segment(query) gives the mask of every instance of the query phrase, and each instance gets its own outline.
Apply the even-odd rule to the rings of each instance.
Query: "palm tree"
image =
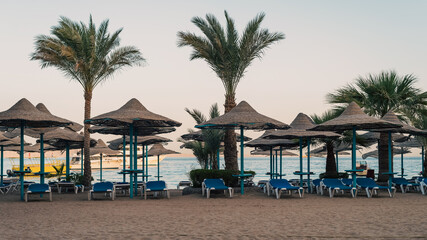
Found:
[[[202,129],[202,137],[203,141],[190,141],[184,142],[186,148],[192,149],[193,153],[198,160],[202,168],[207,168],[212,162],[212,169],[218,169],[217,155],[219,151],[222,140],[224,136],[224,131],[216,129]],[[190,114],[197,124],[199,124],[207,121],[207,119],[202,112],[196,109],[191,110],[185,107],[185,111]],[[218,106],[216,103],[211,106],[209,113],[210,119],[220,116]],[[193,130],[189,130],[190,134]]]
[[[364,111],[371,116],[382,117],[390,110],[403,114],[408,111],[413,112],[417,112],[421,109],[425,109],[427,105],[427,92],[422,92],[422,90],[415,87],[416,77],[412,75],[399,76],[395,71],[384,71],[377,75],[370,74],[365,77],[359,77],[355,80],[355,84],[350,84],[327,95],[327,99],[329,103],[340,104],[348,103],[354,101],[364,108]],[[381,133],[378,147],[379,151],[379,169],[380,173],[384,172],[388,172],[388,133]],[[388,176],[379,173],[378,181],[386,181]]]
[[[211,14],[207,14],[205,19],[198,17],[192,18],[192,22],[203,32],[204,36],[197,36],[196,34],[188,32],[178,32],[178,47],[189,46],[194,48],[189,60],[201,59],[208,63],[209,67],[215,72],[222,82],[225,89],[225,114],[236,106],[236,102],[235,95],[238,84],[245,74],[246,70],[254,59],[260,59],[268,47],[280,40],[284,39],[284,34],[279,32],[270,33],[268,29],[262,29],[260,26],[265,16],[265,13],[260,13],[248,23],[242,35],[239,35],[235,27],[234,20],[229,17],[228,12],[224,10],[226,22],[226,29],[223,28],[215,16]],[[225,147],[224,155],[227,169],[238,170],[237,156],[236,136],[234,130],[227,130],[225,133],[224,143]]]
[[[75,22],[65,17],[61,17],[57,26],[53,26],[51,30],[51,36],[43,35],[37,36],[35,42],[35,52],[31,54],[31,60],[39,60],[41,63],[41,68],[54,67],[63,72],[66,77],[76,81],[83,87],[85,104],[84,109],[84,120],[89,119],[91,114],[91,103],[93,91],[96,86],[104,82],[111,77],[117,72],[127,66],[139,65],[145,61],[140,52],[136,47],[130,46],[119,47],[120,43],[119,35],[123,29],[116,30],[113,34],[108,33],[109,20],[103,21],[97,30],[91,15],[87,26],[82,22]],[[85,185],[90,185],[91,174],[89,150],[89,145],[90,135],[88,131],[89,124],[84,123],[84,167]]]
[[[427,128],[427,107],[425,108],[420,110],[413,112],[415,111],[409,112],[411,111],[405,111],[406,115],[409,116],[410,121],[411,121],[416,128],[426,130]],[[423,157],[422,155],[423,161],[423,167],[424,171],[422,173],[423,177],[427,177],[427,152],[425,149]],[[427,137],[422,137],[420,136],[416,138],[419,140],[426,150],[427,146]]]

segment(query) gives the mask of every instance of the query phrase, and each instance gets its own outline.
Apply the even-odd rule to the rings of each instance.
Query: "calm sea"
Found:
[[[189,172],[193,169],[201,168],[195,158],[165,158],[160,164],[160,174],[167,183],[169,188],[175,188],[179,181],[188,180],[189,178]],[[252,170],[256,172],[254,180],[256,184],[258,180],[267,179],[269,178],[266,174],[269,170],[269,157],[249,157],[245,159],[245,170]],[[410,177],[420,174],[422,163],[421,157],[406,157],[404,160],[404,172]],[[299,170],[299,157],[283,157],[283,173],[285,173],[287,179],[292,179],[298,177],[292,173]],[[315,157],[311,159],[310,169],[316,174],[312,178],[317,178],[319,174],[325,171],[325,158],[317,158]],[[118,174],[119,170],[116,169],[103,170],[103,178],[109,181],[122,181],[122,175]],[[340,172],[351,168],[351,157],[341,157],[339,160],[339,166]],[[373,158],[368,158],[363,161],[367,161],[368,167],[375,170],[376,174],[378,171],[378,160]],[[400,157],[394,158],[394,171],[400,173],[401,169],[401,162]],[[157,167],[149,167],[148,175],[157,176]],[[6,159],[4,165],[4,172],[12,167],[10,161]],[[93,170],[93,179],[99,179],[100,170]],[[306,159],[303,160],[304,170],[306,172],[307,164]],[[224,169],[224,161],[221,157],[220,164],[221,168]],[[155,177],[150,177],[149,180],[155,180]],[[38,181],[35,177],[32,181]],[[356,160],[364,160],[359,158]]]

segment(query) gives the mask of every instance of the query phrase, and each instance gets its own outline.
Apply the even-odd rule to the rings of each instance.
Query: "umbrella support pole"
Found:
[[[303,171],[303,154],[302,143],[302,139],[300,136],[299,140],[299,144],[300,158],[300,173],[304,172]],[[304,175],[300,174],[300,187],[303,188],[303,176]]]
[[[132,174],[133,168],[133,124],[130,124],[130,132],[129,134],[130,138],[129,147],[130,157],[129,155],[130,163],[130,187],[129,192],[130,198],[133,198],[133,172]]]
[[[423,176],[425,172],[424,163],[424,158],[425,152],[424,154],[425,148],[424,150],[424,145],[422,145],[421,150],[421,162],[422,170],[422,174]]]
[[[244,176],[243,178],[244,172],[244,129],[242,125],[240,128],[240,133],[241,137],[240,141],[241,145],[240,147],[241,147],[240,151],[241,155],[241,179],[240,183],[241,189],[241,195],[244,195]]]
[[[353,125],[352,132],[352,175],[353,185],[353,189],[356,189],[356,171],[355,173],[356,167],[356,129]]]
[[[270,147],[270,179],[272,179],[272,177],[273,175],[272,176],[273,170],[273,158],[272,151],[272,147]]]
[[[137,161],[137,155],[138,151],[137,146],[137,132],[135,129],[134,140],[134,169],[137,170],[138,170]],[[138,182],[137,177],[138,175],[136,171],[134,174],[134,192],[135,196],[137,196],[138,190]]]
[[[159,156],[160,155],[157,155],[157,180],[160,181],[160,168],[159,163],[160,165]]]
[[[21,190],[20,195],[22,202],[24,199],[24,174],[22,173],[24,169],[24,121],[21,121],[20,132],[20,169],[21,173],[20,176]]]
[[[307,174],[308,172],[307,178],[308,192],[311,193],[311,189],[310,176],[310,144],[311,140],[310,136],[307,140],[307,153],[308,151],[307,156]]]
[[[1,165],[0,169],[1,168],[0,172],[1,170],[1,176],[0,174],[1,180],[0,184],[3,185],[3,170],[4,154],[4,146],[0,146],[1,156]]]
[[[69,177],[70,173],[70,161],[69,144],[67,141],[66,146],[66,181]]]
[[[282,146],[280,146],[280,179],[282,179],[282,160],[283,162],[282,155]]]
[[[127,136],[123,135],[123,149],[122,147],[123,151],[123,173],[126,169],[126,153],[125,155],[126,147],[126,137]],[[126,182],[126,174],[123,174],[123,182]]]
[[[144,182],[145,178],[145,154],[146,154],[145,150],[145,146],[144,145],[140,146],[142,147],[142,160],[141,158],[142,162],[142,170],[143,172],[142,177],[142,182]]]
[[[404,170],[403,155],[403,147],[401,147],[401,176],[403,179],[404,175]]]
[[[339,172],[339,162],[338,155],[338,151],[336,151],[335,155],[336,153],[336,168],[338,174]]]
[[[276,165],[275,170],[275,177],[277,180],[279,171],[278,168],[278,152],[279,151],[275,150],[275,167]]]
[[[102,166],[102,152],[100,155],[100,182],[103,182],[102,171],[103,171]]]
[[[217,162],[218,170],[220,170],[220,150],[218,147],[217,154]]]
[[[392,164],[392,144],[391,131],[389,131],[388,134],[388,157],[389,173],[388,186],[390,190],[392,186],[392,177],[393,179],[392,171],[393,173]]]
[[[148,154],[146,154],[145,158],[146,164],[145,165],[146,169],[145,173],[146,177],[146,181],[148,181]],[[146,147],[146,152],[148,152],[148,145],[144,146]]]
[[[40,183],[43,184],[44,184],[45,177],[44,173],[45,171],[45,167],[44,150],[44,133],[40,133],[40,173],[41,171],[40,178]]]
[[[80,160],[81,164],[81,175],[85,174],[83,172],[84,167],[82,166],[84,166],[83,161],[84,163],[84,155],[83,157],[84,153],[83,148],[81,148]]]

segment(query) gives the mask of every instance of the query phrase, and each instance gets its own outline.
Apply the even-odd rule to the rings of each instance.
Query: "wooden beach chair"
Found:
[[[42,184],[34,183],[29,185],[27,191],[26,191],[24,196],[25,202],[28,202],[28,195],[31,194],[39,194],[41,197],[44,193],[48,193],[49,195],[49,201],[52,201],[52,193],[50,188],[48,184]]]
[[[210,198],[210,194],[211,190],[223,190],[225,195],[227,191],[228,190],[230,198],[232,198],[234,193],[234,189],[231,187],[227,187],[224,182],[223,179],[204,179],[203,183],[202,184],[202,196],[204,196],[206,190],[207,199],[208,198]]]

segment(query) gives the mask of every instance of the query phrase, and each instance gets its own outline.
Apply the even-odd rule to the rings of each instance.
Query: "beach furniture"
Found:
[[[416,183],[412,183],[410,182],[406,179],[402,177],[398,178],[392,178],[392,182],[394,186],[399,186],[401,190],[403,194],[404,193],[409,190],[410,190],[411,187],[418,188],[420,187],[420,184]]]
[[[313,182],[313,186],[316,190],[317,195],[318,194],[321,193],[319,194],[323,195],[323,189],[321,185],[321,181],[323,180],[320,179],[315,179],[311,182]]]
[[[180,181],[177,186],[177,189],[180,189],[180,187],[190,187],[191,185],[191,181]]]
[[[343,195],[345,191],[346,190],[350,190],[351,193],[353,198],[357,196],[357,190],[356,188],[344,185],[341,180],[337,179],[323,179],[321,183],[324,188],[328,189],[330,197],[334,197],[335,192],[340,191]]]
[[[426,195],[427,189],[427,178],[423,178],[420,182],[420,186],[422,194],[425,195]]]
[[[126,195],[130,188],[130,186],[129,182],[115,182],[114,184],[116,192],[120,192],[124,195]]]
[[[387,190],[389,194],[390,197],[393,197],[396,191],[396,188],[394,187],[390,188],[386,186],[381,186],[376,183],[372,178],[356,178],[357,186],[358,186],[366,190],[367,196],[369,198],[375,195],[379,196],[378,195],[379,190]]]
[[[74,182],[66,181],[61,181],[57,183],[57,185],[58,193],[61,194],[62,190],[65,189],[72,189],[75,193],[76,195],[77,193],[79,188],[76,186]]]
[[[342,178],[341,181],[344,185],[351,187],[352,187],[353,183],[353,180],[352,179]]]
[[[28,195],[31,194],[38,194],[41,196],[43,195],[41,194],[48,193],[49,195],[49,201],[52,201],[52,193],[50,188],[48,184],[42,184],[34,183],[29,185],[27,191],[26,191],[24,196],[25,202],[28,202]]]
[[[0,184],[0,193],[5,194],[8,192],[11,187],[11,183],[2,183],[4,184]]]
[[[279,199],[281,195],[282,191],[288,191],[289,195],[293,194],[292,193],[292,191],[298,191],[300,198],[302,198],[304,194],[304,188],[302,187],[297,187],[292,185],[285,179],[272,179],[268,182],[267,187],[268,197],[270,194],[270,192],[274,192],[276,196],[277,199]]]
[[[144,198],[146,201],[147,197],[147,192],[158,192],[162,193],[165,192],[168,199],[170,198],[170,194],[169,192],[165,181],[149,181],[144,184],[144,188],[141,190],[144,191]]]
[[[115,188],[113,183],[111,182],[98,182],[93,185],[92,190],[91,189],[88,193],[88,200],[90,200],[94,198],[94,194],[97,193],[103,193],[107,196],[108,194],[111,198],[111,200],[114,200],[115,198]]]
[[[226,194],[227,189],[228,190],[230,198],[233,197],[234,191],[235,190],[231,187],[227,187],[224,182],[223,179],[204,179],[203,183],[202,184],[202,196],[204,196],[206,190],[206,192],[207,198],[210,198],[210,191],[213,190],[224,190],[224,194]]]

